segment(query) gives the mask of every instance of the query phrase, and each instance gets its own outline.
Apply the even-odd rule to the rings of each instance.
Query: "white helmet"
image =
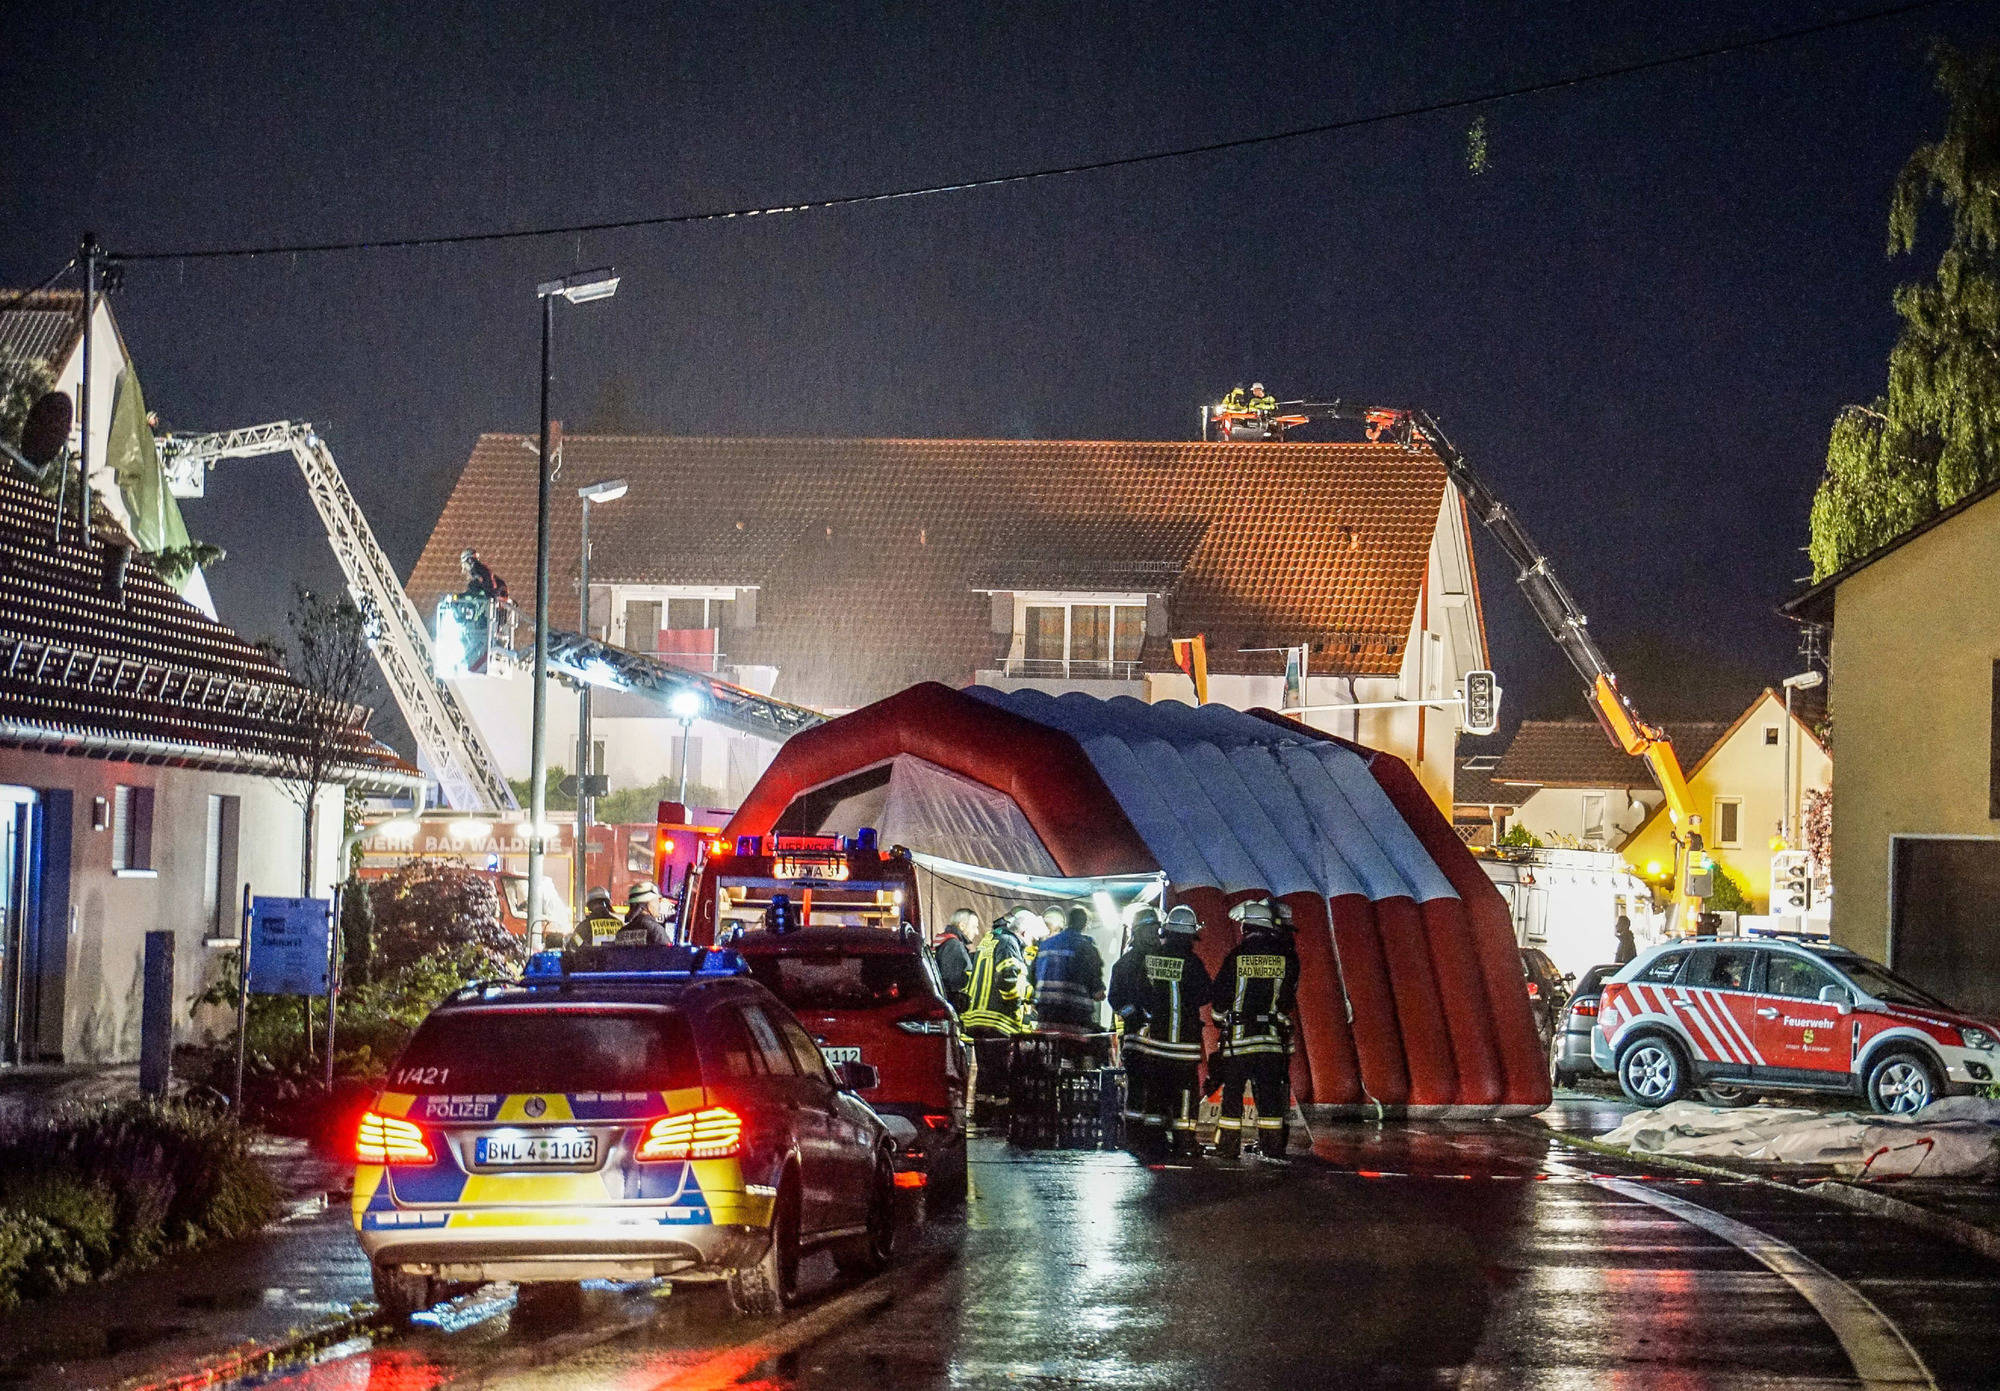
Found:
[[[1275,920],[1269,901],[1264,899],[1252,899],[1239,903],[1230,909],[1229,918],[1247,928],[1256,927],[1271,928],[1275,926]]]
[[[1182,904],[1169,910],[1162,926],[1165,932],[1192,935],[1199,931],[1199,921],[1192,907]]]

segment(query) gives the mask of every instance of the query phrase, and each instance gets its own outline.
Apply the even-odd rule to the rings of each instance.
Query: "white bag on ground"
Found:
[[[1685,1101],[1631,1114],[1617,1128],[1598,1138],[1640,1154],[1834,1166],[1845,1176],[1867,1179],[1919,1176],[1929,1178],[1990,1178],[2000,1175],[2000,1102],[1970,1097],[1947,1098],[1905,1118],[1844,1113],[1825,1114],[1799,1108],[1764,1105],[1728,1110]]]

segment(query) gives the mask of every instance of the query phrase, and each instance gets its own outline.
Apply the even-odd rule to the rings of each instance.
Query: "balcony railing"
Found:
[[[1029,658],[1010,659],[1005,669],[1007,676],[1032,679],[1136,681],[1142,677],[1140,662],[1134,660]]]

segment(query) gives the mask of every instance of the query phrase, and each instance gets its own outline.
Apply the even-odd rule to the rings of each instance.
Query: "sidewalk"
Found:
[[[84,1067],[33,1064],[0,1068],[0,1125],[46,1113],[69,1102],[113,1100],[139,1096],[137,1064]]]
[[[1668,1167],[1748,1179],[1802,1191],[1852,1209],[1907,1222],[2000,1262],[2000,1183],[1961,1180],[1893,1179],[1867,1183],[1841,1178],[1828,1166],[1773,1163],[1706,1157],[1698,1161],[1671,1156],[1636,1152],[1599,1143],[1595,1139],[1636,1109],[1621,1099],[1563,1092],[1555,1105],[1525,1123],[1543,1125],[1569,1142],[1651,1166]]]
[[[254,1146],[285,1192],[288,1214],[254,1236],[181,1255],[123,1277],[90,1285],[0,1315],[0,1387],[76,1391],[96,1387],[173,1385],[163,1368],[193,1369],[235,1350],[289,1344],[302,1336],[342,1337],[359,1324],[354,1307],[373,1298],[369,1271],[353,1239],[346,1207],[350,1170],[292,1139],[262,1138]]]

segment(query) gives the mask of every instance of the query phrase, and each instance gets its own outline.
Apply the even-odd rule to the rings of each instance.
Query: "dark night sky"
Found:
[[[626,277],[616,300],[566,312],[556,414],[584,429],[607,379],[621,376],[644,423],[676,433],[1188,438],[1201,401],[1254,373],[1279,391],[1427,404],[1537,532],[1646,710],[1688,715],[1793,669],[1795,633],[1771,611],[1804,572],[1804,519],[1835,409],[1878,391],[1894,330],[1889,290],[1930,265],[1884,258],[1886,194],[1903,157],[1941,124],[1922,54],[1928,37],[1991,38],[1996,9],[1959,2],[1909,17],[1485,108],[1491,169],[1466,171],[1466,112],[1035,185],[789,217],[451,249],[133,267],[115,305],[153,405],[173,427],[214,428],[284,417],[318,422],[393,559],[407,572],[478,432],[534,428],[537,278],[609,261]],[[1556,76],[1804,24],[1857,4],[1495,4],[1128,6],[763,5],[37,6],[13,13],[6,45],[0,284],[40,281],[91,227],[114,249],[527,227],[918,184],[1256,133]],[[290,580],[329,581],[335,570],[290,464],[277,459],[231,466],[188,511],[191,530],[231,551],[211,577],[224,616],[252,636],[279,631]],[[1490,630],[1511,713],[1582,714],[1571,679],[1486,546],[1481,554]]]

